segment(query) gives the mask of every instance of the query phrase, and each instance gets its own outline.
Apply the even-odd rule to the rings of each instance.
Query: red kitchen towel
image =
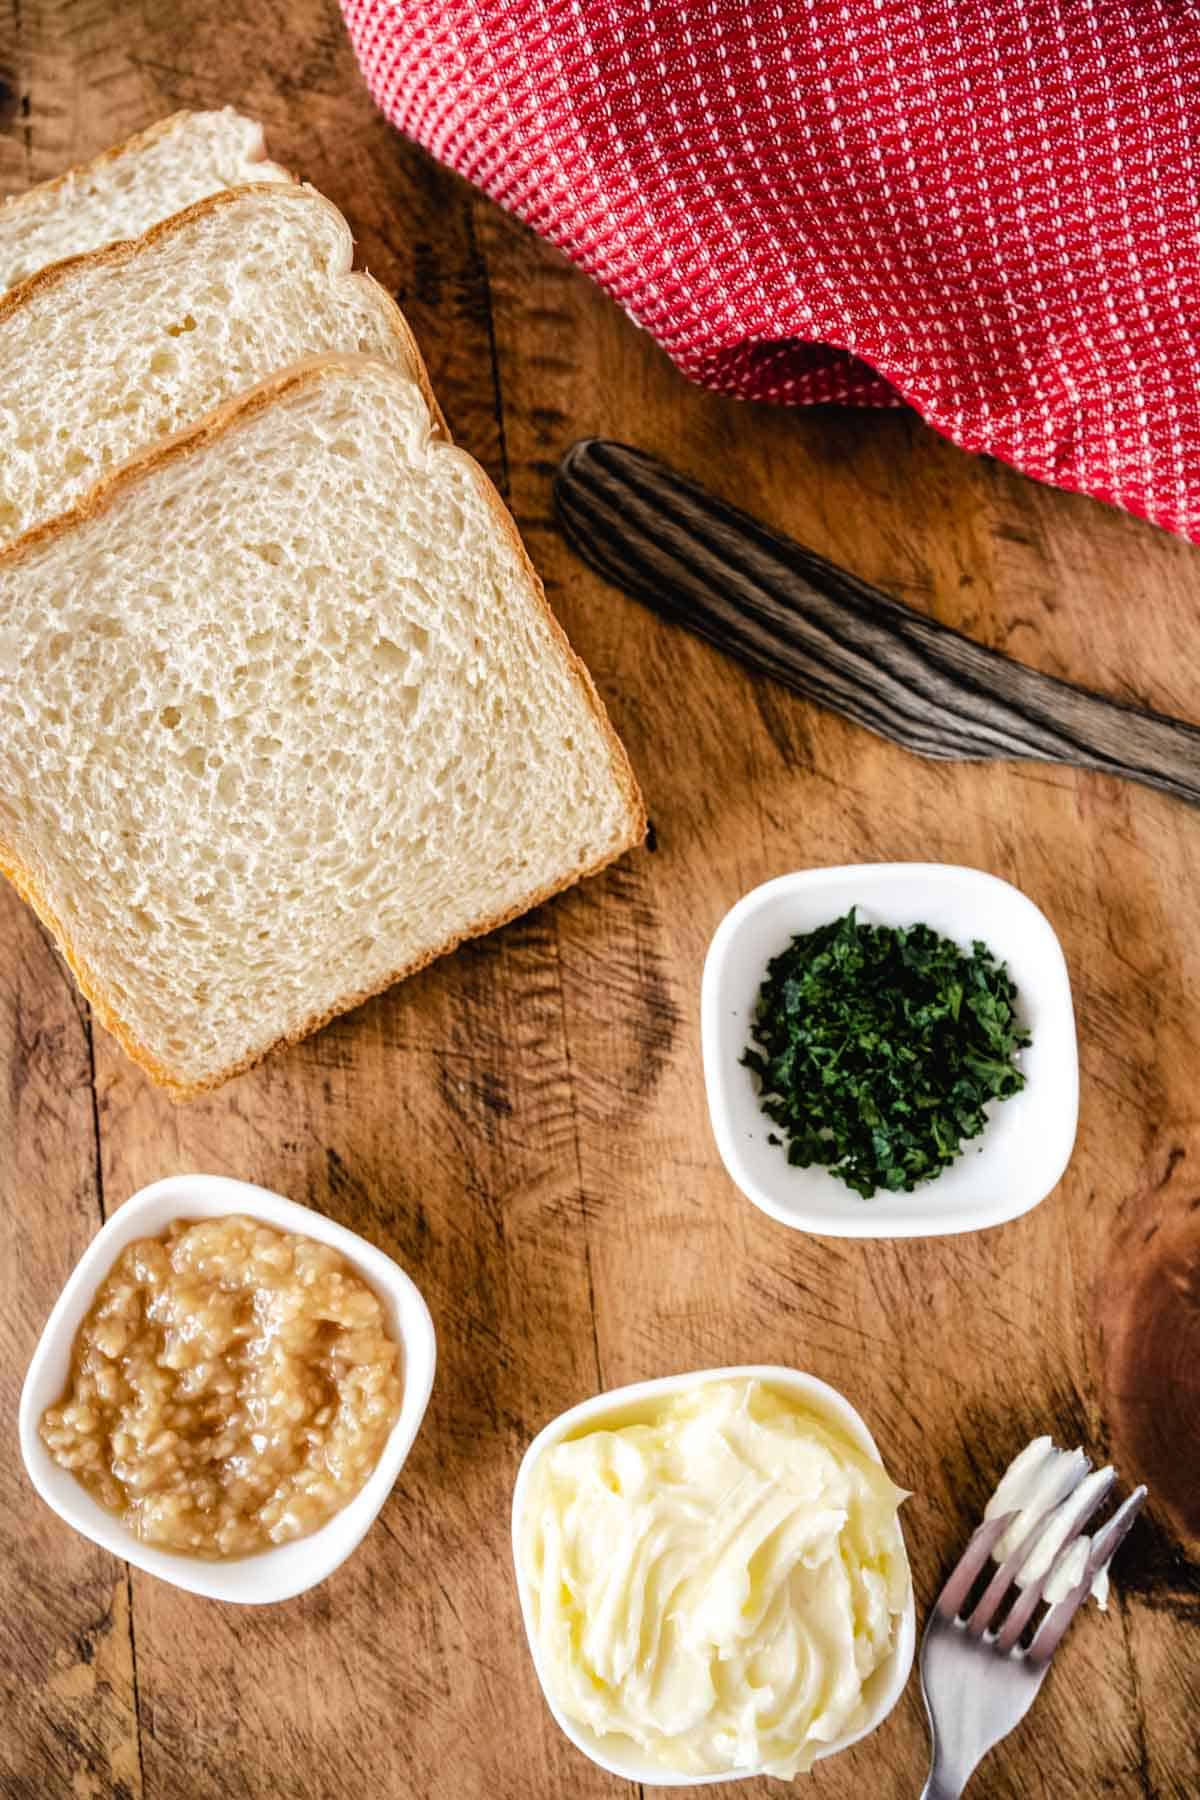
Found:
[[[958,445],[1002,457],[1033,477],[1109,500],[1188,536],[1200,536],[1200,442],[1197,135],[1200,131],[1200,10],[1186,0],[341,0],[374,99],[397,126],[562,248],[650,331],[691,378],[743,397],[792,403],[910,404]]]

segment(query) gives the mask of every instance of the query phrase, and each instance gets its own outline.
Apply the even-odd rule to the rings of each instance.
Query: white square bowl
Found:
[[[1063,951],[1046,916],[1013,885],[982,871],[952,865],[901,863],[811,869],[785,875],[753,889],[724,917],[710,944],[703,974],[701,1008],[705,1084],[714,1135],[727,1172],[746,1196],[776,1221],[811,1233],[860,1238],[950,1234],[1002,1224],[1032,1209],[1056,1186],[1070,1158],[1077,1128],[1079,1076],[1073,1005]],[[1033,1039],[1018,1059],[1027,1081],[1019,1095],[988,1105],[989,1123],[952,1166],[911,1193],[883,1193],[864,1200],[824,1168],[789,1166],[785,1149],[767,1140],[779,1130],[761,1110],[757,1080],[742,1063],[766,966],[794,937],[841,917],[854,905],[863,923],[907,928],[921,921],[966,949],[978,937],[1008,969],[1017,989],[1017,1013]]]
[[[532,1473],[542,1454],[565,1439],[583,1434],[584,1430],[620,1422],[621,1415],[642,1408],[646,1402],[676,1394],[710,1382],[735,1379],[758,1380],[790,1395],[806,1408],[831,1423],[877,1463],[883,1460],[862,1417],[842,1394],[814,1376],[782,1366],[754,1365],[703,1370],[639,1382],[591,1397],[556,1417],[536,1436],[523,1457],[514,1488],[512,1519],[513,1554],[519,1600],[531,1655],[545,1701],[561,1730],[578,1749],[607,1772],[647,1787],[691,1787],[752,1778],[763,1773],[760,1767],[702,1775],[678,1772],[650,1758],[636,1742],[622,1734],[599,1734],[569,1718],[556,1702],[539,1650],[533,1612],[533,1599],[524,1572],[521,1545],[523,1514]],[[858,1729],[831,1742],[816,1753],[818,1761],[852,1745],[878,1727],[895,1706],[910,1676],[916,1641],[915,1609],[911,1584],[890,1654],[866,1682],[867,1717]]]
[[[115,1212],[85,1250],[50,1315],[27,1371],[19,1408],[19,1436],[26,1469],[38,1494],[65,1522],[118,1557],[185,1590],[214,1599],[245,1604],[265,1604],[289,1599],[322,1581],[357,1547],[387,1498],[412,1445],[429,1401],[436,1360],[435,1334],[428,1308],[414,1283],[391,1259],[362,1239],[322,1215],[257,1186],[224,1177],[190,1174],[170,1177],[138,1191]],[[319,1240],[340,1252],[370,1286],[384,1306],[388,1327],[402,1351],[402,1408],[377,1465],[358,1494],[324,1526],[307,1537],[244,1558],[215,1561],[167,1551],[143,1543],[50,1456],[37,1430],[44,1410],[59,1400],[67,1384],[74,1338],[100,1286],[120,1252],[136,1238],[161,1235],[172,1221],[208,1219],[242,1213],[277,1229]]]

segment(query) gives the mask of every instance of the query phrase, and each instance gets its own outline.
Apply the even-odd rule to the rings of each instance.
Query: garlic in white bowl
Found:
[[[243,1604],[275,1603],[304,1592],[329,1575],[357,1547],[389,1495],[420,1427],[431,1391],[436,1363],[436,1338],[428,1307],[410,1277],[380,1250],[325,1216],[251,1184],[219,1176],[186,1173],[161,1180],[133,1195],[115,1211],[84,1252],[47,1321],[26,1376],[19,1409],[20,1444],[27,1472],[39,1495],[67,1524],[111,1553],[173,1585],[208,1598]],[[77,1334],[122,1252],[140,1240],[161,1238],[174,1221],[227,1221],[236,1216],[335,1250],[379,1299],[386,1332],[399,1348],[402,1393],[399,1411],[364,1482],[312,1533],[225,1560],[168,1548],[141,1535],[55,1458],[40,1429],[48,1411],[58,1410],[70,1380]]]

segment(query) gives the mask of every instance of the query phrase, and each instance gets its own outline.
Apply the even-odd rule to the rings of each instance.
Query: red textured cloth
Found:
[[[1112,501],[1178,532],[1200,537],[1200,433],[1197,134],[1200,130],[1200,11],[1181,0],[561,0],[341,0],[373,97],[396,125],[566,251],[650,331],[691,378],[743,397],[787,402],[909,403],[958,445],[1004,458],[1032,476]]]

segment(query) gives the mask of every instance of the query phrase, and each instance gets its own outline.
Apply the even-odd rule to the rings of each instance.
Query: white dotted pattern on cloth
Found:
[[[397,126],[560,247],[603,285],[693,379],[732,395],[784,403],[909,404],[962,447],[1001,456],[1031,476],[1108,500],[1191,537],[1200,537],[1200,363],[1197,324],[1200,196],[1191,120],[1200,114],[1200,14],[1166,0],[809,0],[341,0],[372,96]]]

